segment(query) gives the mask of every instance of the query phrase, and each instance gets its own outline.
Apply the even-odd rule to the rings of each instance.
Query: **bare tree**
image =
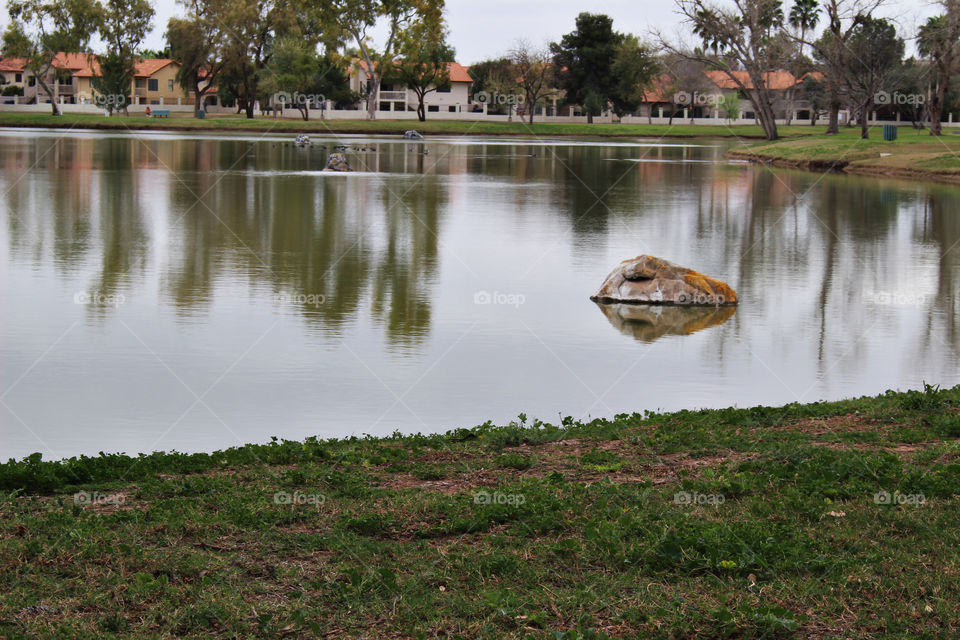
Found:
[[[733,0],[720,6],[709,0],[677,0],[677,8],[685,20],[702,42],[702,47],[690,51],[669,43],[661,36],[660,41],[669,51],[701,62],[723,72],[751,101],[758,120],[768,140],[776,140],[778,136],[773,104],[773,95],[767,84],[768,72],[775,70],[781,62],[787,48],[782,28],[784,19],[780,0]],[[738,71],[746,72],[747,82],[743,76]]]
[[[839,112],[847,95],[846,77],[853,55],[849,47],[849,41],[859,25],[884,3],[884,0],[824,0],[823,6],[827,19],[827,26],[822,36],[815,41],[804,43],[811,46],[815,57],[821,62],[825,76],[829,117],[827,134],[839,134]]]
[[[509,58],[511,62],[516,79],[517,84],[524,94],[524,102],[527,112],[529,124],[533,124],[536,105],[541,99],[554,95],[557,91],[555,87],[551,51],[546,47],[539,47],[532,45],[527,41],[520,39],[509,52]]]

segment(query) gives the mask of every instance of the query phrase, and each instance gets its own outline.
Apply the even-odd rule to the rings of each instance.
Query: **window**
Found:
[[[148,90],[154,92],[159,90],[159,81],[156,79],[148,79]]]
[[[453,90],[450,84],[446,84],[448,85],[441,86],[437,88],[437,92],[440,93],[449,93]]]
[[[32,87],[36,86],[36,80],[35,76],[30,76],[28,80],[28,87]]]
[[[22,83],[22,75],[21,73],[17,73],[16,75],[15,73],[15,82],[20,83]]]
[[[136,89],[140,89],[144,88],[144,79],[142,78],[136,78],[135,81],[135,87]]]
[[[175,80],[172,79],[168,80],[168,91],[174,91],[174,81]]]
[[[439,112],[439,105],[429,105],[428,107],[428,111],[431,112]]]
[[[457,111],[457,107],[454,105],[452,105],[448,107],[448,111],[452,113],[454,113]]]

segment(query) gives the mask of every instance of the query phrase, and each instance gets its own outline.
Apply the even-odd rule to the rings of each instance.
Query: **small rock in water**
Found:
[[[700,305],[727,305],[738,304],[737,293],[726,283],[662,259],[647,255],[642,255],[621,263],[608,275],[600,289],[592,296],[592,300],[603,303],[634,303]]]
[[[309,136],[305,134],[299,134],[295,139],[294,144],[297,146],[306,146],[310,144]]]
[[[406,139],[412,139],[419,140],[425,137],[416,130],[408,130],[402,135]]]
[[[327,163],[324,169],[326,171],[341,171],[346,172],[353,171],[347,160],[345,155],[342,153],[331,153],[328,158]]]

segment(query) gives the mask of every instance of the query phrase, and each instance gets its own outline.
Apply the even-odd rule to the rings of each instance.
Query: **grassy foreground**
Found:
[[[429,120],[422,123],[415,120],[314,120],[274,119],[268,116],[251,120],[235,115],[217,115],[200,120],[189,117],[175,117],[159,119],[142,117],[105,117],[100,115],[66,114],[56,117],[46,114],[4,112],[0,109],[0,127],[20,127],[135,130],[142,129],[228,132],[233,131],[261,131],[358,134],[401,134],[410,128],[432,135],[586,136],[609,137],[707,137],[762,138],[764,134],[759,126],[709,126],[682,124],[678,119],[674,125],[594,124],[527,123],[518,121],[514,123]],[[781,128],[781,134],[788,137],[810,135],[822,130],[823,127],[792,126]]]
[[[960,135],[955,135],[952,128],[945,128],[942,137],[932,137],[926,129],[920,131],[904,125],[898,129],[898,141],[883,142],[881,128],[872,128],[870,140],[861,140],[859,128],[841,128],[840,135],[830,136],[822,134],[772,143],[765,142],[729,152],[729,156],[783,166],[817,170],[841,170],[850,173],[930,179],[951,182],[960,182]]]
[[[581,424],[568,418],[559,426],[521,420],[501,428],[488,424],[443,435],[296,442],[277,441],[206,454],[109,455],[49,463],[33,457],[0,465],[0,636],[7,638],[621,638],[644,637],[951,638],[960,633],[960,386],[829,403],[623,416]]]

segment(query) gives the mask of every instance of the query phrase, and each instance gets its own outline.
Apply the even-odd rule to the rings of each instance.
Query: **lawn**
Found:
[[[956,637],[960,630],[960,459],[960,389],[927,388],[831,403],[618,416],[614,419],[547,425],[521,416],[508,426],[483,425],[439,435],[296,442],[278,441],[206,454],[109,455],[53,463],[35,457],[0,465],[0,636],[7,638],[566,638],[913,638]]]
[[[819,135],[781,141],[756,143],[731,152],[731,156],[745,158],[782,165],[813,169],[844,170],[853,173],[869,173],[952,180],[960,178],[960,135],[953,135],[954,129],[947,128],[941,137],[931,137],[928,130],[918,130],[905,126],[898,128],[898,139],[893,142],[884,142],[880,128],[873,128],[869,140],[861,140],[859,128],[842,128],[840,134],[835,136]]]
[[[251,120],[235,115],[219,115],[200,120],[189,117],[175,117],[160,119],[141,117],[114,117],[80,114],[66,114],[56,117],[46,114],[4,112],[0,108],[0,127],[41,127],[46,128],[196,130],[227,131],[262,131],[378,134],[400,134],[409,129],[416,129],[426,134],[441,135],[582,136],[619,137],[721,137],[763,138],[762,129],[758,126],[710,126],[682,124],[679,118],[674,125],[594,124],[514,123],[428,120],[423,123],[413,120],[340,120],[308,121],[259,117]],[[810,135],[822,130],[822,127],[793,126],[781,128],[783,136]]]

